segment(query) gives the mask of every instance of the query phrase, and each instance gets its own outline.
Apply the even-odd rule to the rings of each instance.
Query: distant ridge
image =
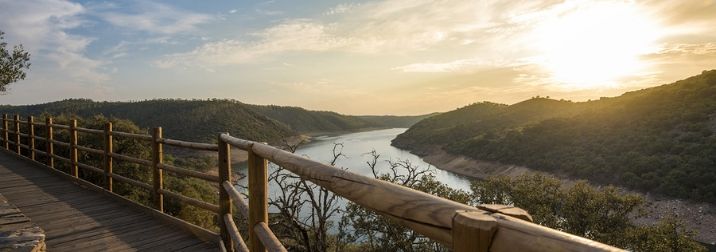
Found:
[[[439,148],[453,154],[464,155],[475,159],[528,166],[532,168],[606,184],[614,183],[640,190],[699,201],[716,202],[716,69],[674,83],[626,93],[617,97],[584,102],[575,102],[542,98],[535,98],[511,105],[498,104],[486,102],[474,104],[422,120],[394,140],[393,145],[421,154],[426,154]]]
[[[275,141],[281,138],[303,133],[320,132],[337,132],[354,131],[372,128],[407,127],[430,115],[418,116],[351,116],[325,111],[312,111],[297,107],[254,105],[242,103],[234,100],[217,99],[203,100],[161,99],[127,102],[98,102],[87,99],[69,99],[60,101],[34,105],[14,106],[4,105],[0,106],[0,113],[28,115],[53,114],[73,114],[84,117],[101,115],[131,120],[141,127],[163,127],[165,132],[181,140],[206,141],[214,141],[216,137],[210,133],[227,132],[238,137],[260,141]]]

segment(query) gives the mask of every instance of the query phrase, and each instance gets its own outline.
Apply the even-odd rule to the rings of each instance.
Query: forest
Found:
[[[0,105],[0,113],[27,115],[38,115],[42,113],[76,115],[82,117],[91,117],[99,114],[109,118],[121,118],[131,120],[142,128],[162,127],[167,134],[182,140],[213,142],[219,132],[228,132],[234,136],[257,141],[276,142],[285,137],[301,134],[343,132],[374,128],[405,128],[430,115],[410,116],[352,116],[326,111],[312,111],[301,108],[271,105],[252,105],[233,100],[214,99],[202,100],[162,99],[126,102],[98,102],[87,99],[67,99],[61,101],[32,105],[20,106]]]
[[[617,97],[581,102],[575,102],[538,97],[511,105],[480,102],[420,121],[393,141],[393,145],[422,154],[426,154],[438,148],[454,154],[464,155],[475,159],[526,166],[531,168],[603,184],[615,184],[638,190],[703,202],[716,202],[716,108],[716,69],[670,84],[626,93]]]

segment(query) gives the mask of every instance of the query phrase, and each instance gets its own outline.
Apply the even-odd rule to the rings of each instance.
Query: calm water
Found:
[[[390,171],[387,160],[397,161],[398,160],[409,160],[415,166],[422,168],[430,168],[438,180],[449,185],[450,187],[458,189],[469,190],[469,181],[465,178],[453,173],[436,169],[425,162],[419,157],[408,152],[394,147],[390,145],[391,140],[408,129],[405,128],[397,128],[393,129],[389,129],[369,131],[333,136],[314,137],[314,141],[299,148],[295,153],[323,162],[329,162],[332,158],[332,150],[335,143],[343,143],[342,153],[347,157],[341,157],[337,163],[337,167],[347,168],[351,172],[371,177],[373,176],[366,162],[372,159],[368,152],[375,149],[380,156],[377,166],[379,173],[386,173]]]
[[[390,167],[388,161],[409,160],[414,167],[430,169],[437,179],[453,188],[468,191],[470,186],[469,180],[462,176],[446,171],[436,169],[429,164],[425,162],[419,157],[408,152],[394,147],[390,145],[391,140],[408,129],[404,128],[396,128],[394,129],[389,129],[369,131],[333,136],[323,136],[315,137],[313,141],[300,147],[295,153],[322,162],[327,163],[332,160],[334,143],[339,143],[343,144],[342,154],[344,155],[336,163],[337,167],[345,168],[351,172],[370,177],[374,177],[366,162],[371,160],[371,156],[368,153],[375,149],[380,156],[376,167],[379,174],[390,172]],[[278,187],[270,182],[269,187],[270,194],[269,197],[280,193]],[[248,174],[246,170],[246,165],[244,164],[237,167],[244,174]],[[239,185],[247,185],[247,178],[238,181]],[[342,200],[339,200],[339,206],[343,207],[346,203]],[[270,171],[274,169],[273,164],[269,168]]]

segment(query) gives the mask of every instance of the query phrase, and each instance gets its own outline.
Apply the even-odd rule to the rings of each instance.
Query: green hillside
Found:
[[[538,97],[511,106],[489,103],[478,103],[420,121],[393,141],[394,145],[421,153],[440,148],[454,154],[466,155],[475,159],[522,165],[537,169],[591,180],[598,183],[623,185],[631,188],[665,195],[702,201],[716,202],[716,121],[716,69],[672,84],[626,93],[622,96],[585,102],[557,101]]]
[[[363,129],[393,127],[391,123],[395,121],[403,122],[404,127],[410,126],[409,122],[414,122],[425,117],[396,117],[388,116],[384,123],[380,116],[368,120],[357,116],[347,116],[332,112],[318,111],[311,111],[296,107],[266,106],[247,104],[231,100],[189,100],[165,99],[130,102],[97,102],[86,99],[70,99],[42,104],[22,106],[0,106],[0,113],[28,115],[36,115],[47,113],[55,115],[62,114],[73,114],[85,117],[100,115],[131,120],[144,128],[162,126],[166,136],[178,139],[200,141],[214,141],[218,132],[227,132],[238,137],[260,141],[272,141],[288,136],[311,132],[326,132],[355,131]]]

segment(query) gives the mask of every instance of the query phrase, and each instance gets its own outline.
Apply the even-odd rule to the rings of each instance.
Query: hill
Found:
[[[639,190],[699,201],[716,202],[716,71],[712,70],[693,77],[670,84],[626,93],[618,97],[582,102],[559,101],[543,98],[535,98],[512,105],[488,103],[477,103],[420,121],[393,141],[393,145],[422,154],[440,148],[450,153],[468,156],[474,159],[521,165],[540,170],[561,174],[605,184],[617,184]]]
[[[70,99],[66,100],[35,105],[17,106],[0,105],[0,113],[28,115],[36,115],[47,113],[55,115],[62,114],[73,114],[83,117],[101,115],[131,120],[144,128],[161,126],[167,136],[177,139],[199,141],[214,141],[218,132],[227,132],[238,137],[259,141],[274,141],[281,138],[307,132],[324,132],[357,131],[363,129],[393,127],[389,122],[395,120],[403,122],[416,121],[415,117],[407,117],[403,120],[388,116],[385,123],[378,116],[374,119],[363,119],[362,117],[342,115],[334,112],[312,111],[296,107],[267,106],[247,104],[232,100],[195,100],[163,99],[129,102],[97,102],[87,99]]]

